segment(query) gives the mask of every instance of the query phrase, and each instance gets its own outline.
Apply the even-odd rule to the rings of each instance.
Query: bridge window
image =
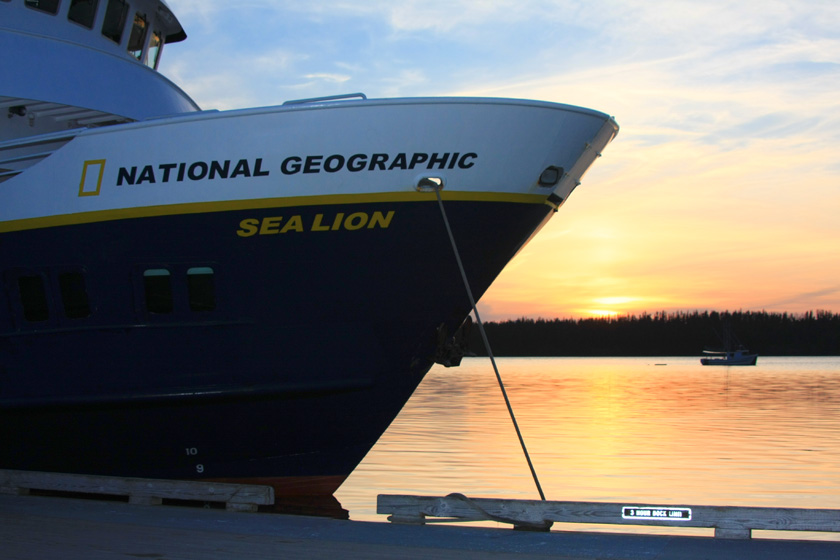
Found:
[[[154,31],[152,34],[146,59],[146,64],[153,69],[157,69],[160,55],[163,44],[163,39],[160,31]]]
[[[127,18],[129,6],[124,0],[108,0],[102,31],[103,36],[108,38],[119,44],[121,41],[123,32]]]
[[[66,317],[72,319],[84,318],[90,316],[91,311],[86,288],[84,275],[80,272],[66,272],[59,275],[59,286],[65,314]]]
[[[78,23],[90,29],[93,28],[98,2],[98,0],[71,0],[71,1],[68,13],[68,20]]]
[[[48,306],[46,292],[43,277],[39,275],[30,275],[18,277],[18,287],[24,314],[24,319],[29,322],[40,322],[48,320],[49,316]]]
[[[189,303],[191,311],[211,311],[215,309],[215,289],[214,272],[212,268],[206,267],[195,267],[187,270],[187,284],[189,296]]]
[[[41,11],[52,14],[56,14],[58,9],[59,4],[59,0],[25,0],[26,6]]]
[[[128,50],[131,55],[138,60],[142,60],[143,49],[146,37],[147,29],[146,16],[136,12],[129,39],[128,46]]]
[[[144,271],[144,288],[147,312],[159,314],[170,313],[174,310],[172,285],[171,280],[171,273],[166,269],[148,269]]]

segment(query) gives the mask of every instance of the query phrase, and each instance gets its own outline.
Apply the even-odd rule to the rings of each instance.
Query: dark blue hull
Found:
[[[453,334],[471,310],[436,201],[372,202],[206,212],[116,220],[3,233],[0,240],[5,292],[0,325],[0,468],[184,479],[238,480],[273,484],[279,494],[331,494],[362,459],[403,406],[434,361],[443,333]],[[479,296],[553,209],[546,204],[452,200],[445,205],[475,296]]]

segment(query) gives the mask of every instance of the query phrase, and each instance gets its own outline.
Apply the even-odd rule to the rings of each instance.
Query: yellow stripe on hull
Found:
[[[0,233],[70,225],[149,217],[231,211],[238,210],[324,205],[401,202],[428,202],[437,200],[435,194],[412,191],[368,194],[327,195],[204,202],[124,208],[49,216],[0,222]],[[443,200],[461,201],[501,202],[531,204],[546,203],[546,197],[542,195],[486,192],[442,191]]]

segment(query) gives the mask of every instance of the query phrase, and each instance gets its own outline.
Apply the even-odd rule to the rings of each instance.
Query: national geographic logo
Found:
[[[332,174],[340,172],[388,172],[419,169],[434,170],[454,169],[467,170],[473,168],[479,156],[474,152],[450,152],[434,153],[417,152],[392,154],[384,153],[359,153],[347,156],[339,154],[325,155],[289,156],[273,162],[284,176],[315,174]],[[117,169],[114,186],[118,187],[245,178],[263,178],[271,175],[272,162],[257,158],[161,163],[147,163],[142,165],[122,166]],[[105,159],[84,161],[79,192],[79,196],[96,196],[100,194],[106,163]]]
[[[105,158],[100,160],[89,160],[84,162],[83,167],[79,191],[79,196],[97,196],[100,192],[106,162]]]

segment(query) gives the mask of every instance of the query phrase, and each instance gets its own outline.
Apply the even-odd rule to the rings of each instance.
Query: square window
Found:
[[[25,0],[26,6],[41,11],[51,14],[56,14],[58,9],[59,4],[59,0]]]
[[[212,268],[206,267],[198,267],[188,269],[187,274],[187,284],[189,295],[189,300],[190,310],[199,312],[214,310],[216,306],[215,301],[215,287],[214,272]]]
[[[129,53],[136,59],[141,60],[147,31],[147,25],[145,15],[136,12],[129,37],[128,48]]]
[[[93,28],[98,2],[98,0],[71,0],[70,7],[68,13],[68,20],[78,23],[90,29]]]
[[[144,291],[147,311],[151,313],[160,314],[172,313],[174,309],[173,295],[170,272],[166,269],[149,269],[144,271]]]
[[[25,320],[31,322],[42,322],[49,319],[49,311],[45,287],[43,279],[40,275],[32,275],[30,276],[19,276],[18,282],[19,293],[23,309]]]
[[[105,14],[105,18],[102,29],[102,34],[106,37],[119,44],[124,30],[128,12],[128,4],[123,0],[109,0]]]
[[[146,65],[154,69],[157,69],[161,51],[163,46],[163,38],[160,31],[154,31],[152,34],[146,59]]]
[[[86,289],[84,275],[79,272],[67,272],[59,275],[59,284],[65,316],[72,319],[84,318],[90,316],[91,310]]]

